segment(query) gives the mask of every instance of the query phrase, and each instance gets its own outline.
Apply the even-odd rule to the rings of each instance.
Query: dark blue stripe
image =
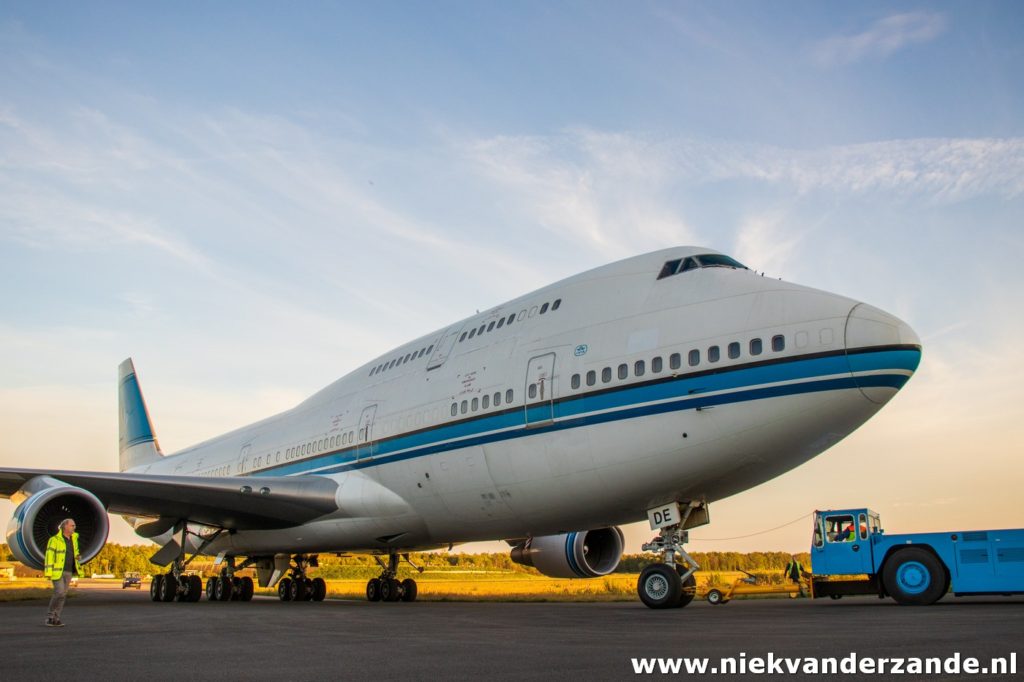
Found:
[[[120,390],[125,423],[125,447],[130,447],[140,443],[149,442],[154,440],[151,427],[137,380],[133,373],[124,378],[120,386]]]
[[[572,532],[567,535],[566,544],[566,557],[572,571],[576,573],[580,577],[587,577],[581,570],[574,555],[574,545],[578,532]]]
[[[252,475],[289,475],[320,469],[317,474],[335,473],[419,457],[456,449],[582,426],[663,413],[804,393],[878,386],[900,389],[909,378],[904,375],[879,375],[854,378],[850,376],[847,355],[841,354],[705,375],[694,378],[683,377],[605,391],[598,394],[567,397],[554,405],[555,422],[525,429],[523,409],[516,409],[444,425],[350,449],[257,472]],[[857,371],[916,368],[920,355],[915,349],[858,354]],[[701,394],[761,384],[843,374],[847,377],[739,391],[723,395],[705,396]],[[525,422],[550,422],[551,407],[541,404],[528,409]],[[625,407],[660,400],[667,402],[630,408]],[[501,429],[514,429],[501,433],[486,433]],[[604,410],[616,410],[602,414],[592,414]],[[398,455],[386,456],[402,450],[408,450]],[[462,438],[456,442],[442,442],[456,438]]]

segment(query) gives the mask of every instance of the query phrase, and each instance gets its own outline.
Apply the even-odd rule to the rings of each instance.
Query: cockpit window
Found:
[[[748,269],[748,268],[729,256],[718,254],[704,254],[696,257],[702,267],[728,267],[738,269]]]
[[[731,257],[719,254],[705,254],[681,259],[675,259],[665,262],[658,276],[659,280],[667,277],[700,268],[717,267],[726,267],[736,269],[747,269],[746,267]]]

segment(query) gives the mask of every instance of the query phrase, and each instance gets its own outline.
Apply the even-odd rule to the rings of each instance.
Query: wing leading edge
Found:
[[[286,528],[304,523],[339,510],[336,497],[338,485],[334,480],[316,475],[295,477],[202,477],[23,469],[0,469],[0,497],[10,497],[35,477],[44,476],[87,490],[98,498],[112,514],[182,520],[234,530],[252,530]]]

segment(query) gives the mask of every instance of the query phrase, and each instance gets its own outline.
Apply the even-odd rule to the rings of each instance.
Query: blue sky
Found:
[[[112,469],[116,461],[115,367],[125,356],[135,357],[159,436],[166,450],[174,450],[282,409],[388,348],[501,301],[581,270],[666,245],[701,244],[731,253],[758,271],[865,300],[904,317],[925,340],[924,364],[898,399],[842,444],[797,471],[713,509],[714,525],[695,534],[696,548],[799,549],[807,545],[805,524],[764,536],[717,544],[700,538],[731,537],[753,527],[772,527],[817,507],[869,504],[882,511],[892,528],[1024,525],[1016,495],[1024,481],[1024,6],[1017,2],[932,3],[8,3],[0,7],[0,465]],[[837,482],[832,471],[856,461],[859,485]],[[629,529],[637,546],[646,529]]]

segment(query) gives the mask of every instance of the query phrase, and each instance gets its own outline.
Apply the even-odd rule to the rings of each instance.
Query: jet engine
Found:
[[[511,552],[511,559],[517,563],[533,567],[549,577],[570,578],[588,578],[604,576],[614,571],[620,562],[624,546],[623,534],[617,526],[587,531],[581,531],[549,536],[532,537],[514,547]]]
[[[60,522],[68,517],[74,519],[79,537],[79,549],[82,562],[93,559],[103,548],[109,532],[109,520],[104,506],[97,497],[88,491],[45,476],[30,479],[11,499],[15,501],[22,499],[9,523],[6,534],[6,542],[17,560],[30,567],[40,571],[44,568],[46,546],[49,538],[57,533]]]

